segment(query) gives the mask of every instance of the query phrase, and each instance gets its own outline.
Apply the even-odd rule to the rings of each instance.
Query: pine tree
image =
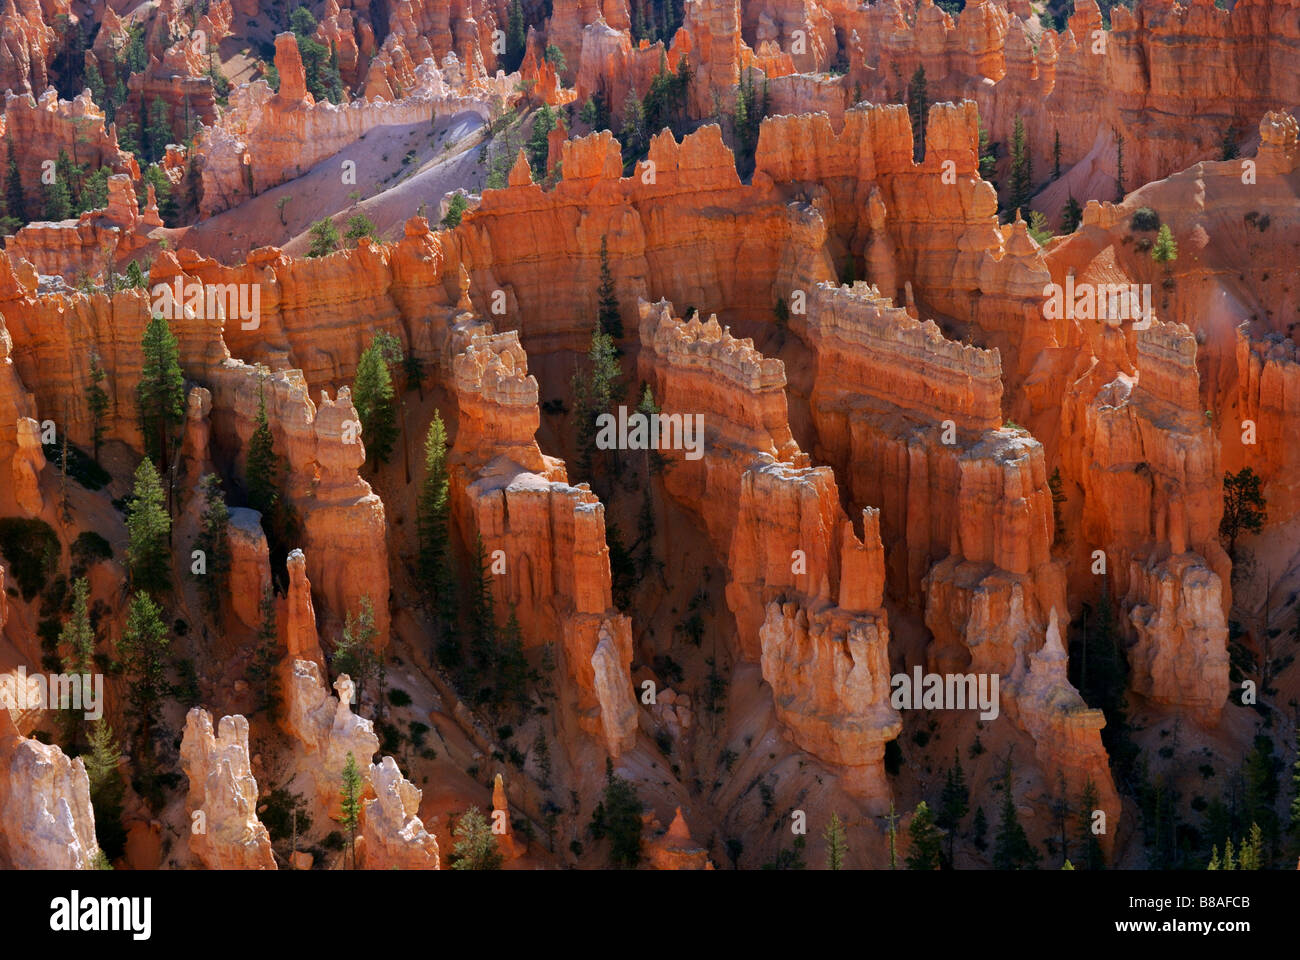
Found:
[[[1062,234],[1073,233],[1082,222],[1083,210],[1071,193],[1062,211]]]
[[[522,632],[514,605],[512,604],[507,622],[502,631],[497,660],[497,677],[495,685],[496,698],[499,706],[511,701],[522,710],[527,711],[531,705],[527,687],[529,668],[524,650]]]
[[[348,843],[352,864],[352,869],[356,869],[356,860],[355,843],[362,801],[362,780],[354,754],[349,750],[341,777],[342,784],[340,793],[341,823],[348,832]]]
[[[1151,250],[1151,257],[1153,261],[1166,266],[1166,273],[1168,270],[1167,265],[1178,259],[1178,248],[1168,224],[1161,224],[1156,239]]]
[[[177,341],[165,318],[156,316],[147,323],[142,339],[143,368],[137,395],[140,425],[149,458],[157,463],[161,472],[167,472],[171,430],[183,423],[185,412],[184,379],[180,367]]]
[[[826,859],[827,869],[837,871],[842,869],[845,855],[848,851],[846,833],[837,812],[833,812],[823,837],[826,843]]]
[[[597,417],[608,410],[615,397],[621,391],[620,372],[614,340],[597,325],[593,329],[591,345],[588,354],[588,368],[586,374],[576,373],[572,383],[575,399],[575,424],[578,452],[577,471],[579,478],[592,479],[599,457],[597,445]]]
[[[359,361],[352,391],[352,397],[362,429],[362,435],[368,461],[375,463],[388,462],[400,432],[398,425],[392,380],[384,344],[375,338],[363,353]]]
[[[1009,209],[1013,211],[1027,208],[1032,191],[1032,160],[1022,118],[1018,114],[1014,124],[1011,154]]]
[[[105,419],[109,406],[109,398],[102,385],[106,378],[106,374],[100,365],[98,354],[92,351],[90,358],[90,384],[87,394],[87,402],[92,421],[92,439],[94,460],[97,464],[106,428]]]
[[[991,145],[988,130],[981,125],[978,129],[978,162],[980,178],[996,187],[994,176],[996,169],[996,155]]]
[[[85,767],[94,814],[96,838],[101,849],[110,857],[118,857],[124,850],[126,835],[121,823],[125,788],[119,768],[122,751],[107,721],[101,718],[89,724],[89,751],[81,755]]]
[[[919,163],[924,159],[928,108],[929,104],[925,69],[919,64],[908,85],[907,104],[913,137],[913,161]]]
[[[1125,140],[1124,136],[1116,131],[1117,152],[1116,171],[1116,202],[1122,203],[1126,195],[1125,184],[1124,147]]]
[[[1031,869],[1036,868],[1039,858],[1038,852],[1030,842],[1023,828],[1019,823],[1012,788],[1011,766],[1008,761],[1003,780],[1004,794],[998,835],[995,840],[993,862],[995,869],[1004,870]]]
[[[934,824],[932,815],[925,801],[921,801],[918,805],[909,828],[910,848],[906,861],[909,870],[937,870],[940,865],[942,842],[941,836]]]
[[[163,699],[171,688],[166,679],[166,654],[170,644],[168,632],[162,620],[162,611],[145,592],[136,592],[131,600],[125,630],[118,644],[118,653],[128,685],[130,703],[140,728],[140,744],[145,755],[151,754],[150,732],[156,720]]]
[[[449,477],[446,466],[447,436],[440,412],[435,410],[425,441],[425,475],[417,504],[417,526],[419,541],[419,563],[420,577],[426,592],[442,620],[443,629],[449,629],[454,622],[455,614],[454,580],[451,565]]]
[[[496,643],[496,633],[495,608],[492,590],[492,574],[481,533],[476,535],[473,564],[474,578],[471,584],[470,607],[471,648],[475,669],[484,675],[491,665]]]
[[[641,842],[643,805],[634,785],[614,774],[611,761],[606,757],[606,784],[601,800],[593,812],[590,829],[597,841],[608,835],[611,841],[610,862],[612,866],[632,869],[638,865],[642,857]]]
[[[265,377],[259,374],[258,397],[258,409],[255,420],[255,429],[249,442],[245,471],[248,504],[250,508],[261,513],[265,524],[269,527],[271,518],[276,511],[279,499],[278,482],[280,467],[279,459],[274,450],[274,442],[267,415],[264,388]]]
[[[11,136],[7,136],[8,155],[7,160],[7,173],[5,181],[5,203],[7,217],[14,219],[20,227],[28,222],[28,212],[13,140]]]
[[[634,89],[630,89],[623,105],[623,122],[619,136],[622,148],[625,171],[631,170],[636,161],[642,158],[648,147],[648,139],[644,106]]]
[[[1238,157],[1239,151],[1234,134],[1233,126],[1230,124],[1225,128],[1221,142],[1221,161],[1230,161]]]
[[[461,815],[453,832],[456,841],[453,848],[452,869],[463,870],[499,870],[504,860],[497,848],[497,843],[490,826],[477,807],[472,806]]]
[[[145,159],[151,164],[160,161],[166,156],[166,147],[172,135],[167,105],[162,99],[156,98],[150,103],[144,136]]]
[[[522,62],[526,53],[527,37],[525,21],[522,6],[520,0],[511,0],[508,12],[507,27],[505,65],[507,72],[512,72],[518,68]]]
[[[531,135],[525,146],[525,150],[528,157],[534,181],[543,181],[548,174],[549,134],[557,126],[556,113],[544,102],[535,115]]]
[[[1059,130],[1056,130],[1054,137],[1053,160],[1053,179],[1058,180],[1061,175],[1061,143]]]
[[[973,844],[976,849],[981,852],[985,850],[987,846],[986,836],[987,832],[987,820],[983,811],[982,806],[976,808],[972,823]]]
[[[279,657],[274,595],[269,585],[264,591],[259,610],[261,618],[254,650],[248,668],[248,681],[255,698],[254,712],[265,710],[271,719],[275,719],[278,694],[278,686],[275,670]]]
[[[1262,478],[1247,466],[1237,473],[1224,473],[1224,510],[1220,527],[1220,536],[1227,539],[1228,555],[1235,560],[1238,537],[1244,533],[1257,533],[1261,531],[1267,518],[1267,502],[1262,490]]]
[[[1098,804],[1098,794],[1092,779],[1087,779],[1076,811],[1077,819],[1076,839],[1082,852],[1079,865],[1081,869],[1095,870],[1104,869],[1104,854],[1097,836],[1092,829],[1092,815]]]
[[[73,597],[71,613],[61,630],[59,638],[60,647],[66,651],[62,663],[65,674],[82,676],[88,680],[92,674],[95,639],[95,634],[89,619],[87,600],[89,589],[88,581],[82,576],[73,582]],[[80,726],[77,713],[71,710],[63,711],[65,740],[70,752],[76,751]]]
[[[609,265],[607,247],[607,236],[602,236],[600,252],[600,283],[598,291],[600,329],[617,343],[623,336],[623,326],[619,302],[615,285]]]
[[[936,824],[948,833],[948,861],[951,866],[955,866],[955,842],[957,830],[961,821],[969,810],[969,792],[957,752],[954,750],[954,764],[946,773],[945,784],[940,796],[940,804]]]
[[[378,632],[374,622],[374,608],[369,596],[362,596],[356,615],[348,613],[341,638],[336,642],[330,664],[336,675],[347,674],[355,683],[357,703],[361,703],[367,683],[372,679],[378,680],[382,672],[382,663],[376,647]]]
[[[171,583],[170,531],[171,521],[164,504],[164,497],[159,476],[151,461],[144,459],[138,467],[134,477],[133,501],[128,506],[126,524],[129,536],[127,554],[132,590],[160,593],[170,589]]]
[[[221,596],[231,564],[231,559],[227,529],[230,518],[220,480],[215,474],[207,474],[200,481],[200,494],[203,500],[199,531],[195,544],[197,549],[202,551],[204,556],[204,573],[195,575],[199,582],[206,612],[213,617],[216,624],[220,627],[221,615]]]
[[[1252,823],[1249,834],[1248,839],[1242,842],[1238,863],[1238,870],[1260,870],[1263,862],[1263,837],[1261,827],[1256,823]]]
[[[1293,763],[1292,782],[1292,797],[1289,809],[1288,831],[1292,842],[1292,852],[1300,857],[1300,724],[1297,724],[1295,732],[1295,759]],[[1300,622],[1298,622],[1298,629],[1300,629]]]
[[[45,220],[52,222],[57,222],[71,218],[73,208],[71,195],[67,185],[62,179],[56,179],[54,183],[47,185],[43,215]]]
[[[313,223],[309,229],[310,242],[306,257],[311,258],[317,258],[325,256],[338,250],[340,245],[340,237],[338,229],[328,216]]]

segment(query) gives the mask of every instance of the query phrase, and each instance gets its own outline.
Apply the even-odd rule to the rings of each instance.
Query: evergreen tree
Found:
[[[481,533],[476,535],[473,565],[474,579],[471,584],[470,613],[471,648],[474,666],[479,675],[486,675],[491,666],[496,643],[495,607],[492,589],[492,575]]]
[[[1297,724],[1295,734],[1295,757],[1292,770],[1292,797],[1288,812],[1288,832],[1291,838],[1293,854],[1300,856],[1300,724]]]
[[[1156,239],[1151,250],[1151,256],[1152,260],[1165,266],[1168,273],[1168,264],[1176,260],[1178,256],[1178,248],[1168,224],[1161,224]]]
[[[1230,161],[1235,159],[1239,156],[1239,151],[1234,134],[1233,126],[1230,124],[1225,128],[1221,142],[1221,161]]]
[[[1004,870],[1033,869],[1037,867],[1039,853],[1030,842],[1023,828],[1019,823],[1013,795],[1011,768],[1009,761],[1004,772],[1002,809],[998,835],[995,840],[993,862],[995,869]]]
[[[183,423],[185,410],[184,379],[180,369],[177,341],[165,318],[155,316],[147,323],[142,339],[143,366],[140,384],[137,389],[139,419],[148,457],[159,465],[160,471],[167,472],[171,430]]]
[[[90,358],[90,384],[87,394],[87,402],[92,421],[92,439],[94,460],[97,464],[106,428],[105,419],[109,406],[109,398],[102,386],[106,378],[105,372],[100,365],[98,354],[92,351]]]
[[[447,436],[440,412],[435,410],[425,441],[425,474],[417,504],[417,526],[419,541],[419,567],[421,581],[441,620],[443,629],[450,629],[455,619],[454,579],[451,565],[449,477],[446,466]]]
[[[374,239],[376,227],[370,219],[363,214],[355,214],[349,218],[346,224],[346,231],[344,238],[348,245],[353,248],[357,247],[361,238],[366,237]]]
[[[274,595],[269,585],[264,591],[259,610],[261,618],[254,651],[248,667],[248,683],[256,698],[253,712],[265,710],[270,718],[275,719],[278,694],[278,686],[275,670],[279,657]]]
[[[577,465],[579,478],[591,480],[599,457],[596,441],[598,433],[597,420],[600,414],[607,412],[616,395],[621,392],[620,373],[616,350],[612,337],[601,329],[598,322],[593,330],[591,346],[588,353],[588,369],[585,375],[575,374],[572,385],[575,399],[575,425],[577,436],[578,458]]]
[[[1282,767],[1282,761],[1275,755],[1272,737],[1257,734],[1251,753],[1247,755],[1243,768],[1243,774],[1245,782],[1244,807],[1244,817],[1261,828],[1271,848],[1278,833],[1278,819],[1275,811],[1279,788],[1278,778]]]
[[[108,203],[107,184],[110,168],[106,167],[100,167],[87,177],[83,184],[79,204],[79,213],[91,210],[105,209]]]
[[[452,869],[463,870],[499,870],[504,859],[497,847],[497,842],[489,824],[477,807],[472,806],[461,815],[453,832],[456,841],[453,848]]]
[[[507,622],[502,632],[497,663],[497,674],[495,689],[498,706],[502,706],[511,701],[522,710],[527,711],[531,705],[527,687],[530,673],[523,645],[522,632],[515,608],[512,604]]]
[[[630,89],[623,105],[623,123],[619,134],[625,171],[630,171],[638,160],[644,157],[648,149],[648,137],[644,107],[634,88]]]
[[[611,761],[606,759],[606,783],[601,800],[593,812],[590,828],[593,836],[598,840],[608,835],[611,841],[610,864],[616,867],[635,868],[642,858],[641,841],[643,803],[639,797],[634,785],[614,774]]]
[[[117,858],[124,851],[126,835],[121,823],[125,788],[119,767],[122,752],[107,721],[101,718],[89,724],[89,751],[81,755],[85,767],[94,814],[96,838],[101,849],[109,858]]]
[[[1126,195],[1125,182],[1124,149],[1125,137],[1116,131],[1117,154],[1116,169],[1116,202],[1122,203]]]
[[[976,808],[972,823],[973,844],[978,851],[984,851],[987,846],[986,836],[987,832],[987,821],[981,805]]]
[[[1239,870],[1260,870],[1264,863],[1264,855],[1263,851],[1264,841],[1260,826],[1256,823],[1252,823],[1247,841],[1243,841],[1239,857]]]
[[[919,163],[924,159],[929,104],[925,69],[919,64],[909,83],[907,93],[907,105],[913,136],[913,161]]]
[[[202,551],[204,556],[203,574],[196,574],[206,610],[219,628],[221,620],[221,596],[231,565],[231,559],[227,529],[230,517],[219,476],[207,474],[200,481],[200,492],[203,502],[198,535],[195,542],[196,549]]]
[[[990,143],[988,130],[981,125],[978,129],[978,162],[980,178],[996,187],[994,177],[996,170],[996,154]]]
[[[1022,118],[1017,114],[1014,126],[1011,153],[1012,160],[1010,178],[1009,210],[1014,211],[1023,209],[1027,210],[1032,190],[1032,161]]]
[[[527,38],[526,28],[522,5],[520,0],[511,0],[508,12],[507,27],[505,65],[506,72],[515,72],[523,61],[526,52]]]
[[[162,611],[144,591],[134,593],[130,604],[126,626],[118,646],[118,654],[128,686],[130,703],[140,730],[140,744],[145,755],[151,754],[150,733],[158,715],[162,701],[170,689],[166,679],[166,654],[170,644],[168,632],[162,620]]]
[[[823,837],[826,843],[826,859],[827,869],[837,871],[843,868],[844,856],[848,851],[846,833],[837,812],[833,812]]]
[[[1053,179],[1058,180],[1061,175],[1061,141],[1058,129],[1054,136],[1053,159]]]
[[[934,824],[932,815],[925,801],[921,801],[918,805],[909,828],[910,848],[906,861],[909,870],[937,870],[940,865],[942,842],[941,836]]]
[[[362,803],[363,783],[354,754],[349,750],[341,777],[340,805],[341,809],[340,822],[348,832],[348,845],[352,863],[352,869],[356,869],[355,843]]]
[[[1073,233],[1082,222],[1083,211],[1077,200],[1070,194],[1062,212],[1062,234]]]
[[[1078,804],[1076,838],[1082,852],[1079,868],[1090,870],[1104,869],[1104,854],[1097,836],[1092,829],[1092,813],[1097,807],[1099,801],[1096,788],[1092,780],[1088,778]]]
[[[86,577],[78,577],[73,584],[73,597],[71,613],[61,630],[59,638],[60,647],[65,651],[62,664],[64,673],[88,678],[92,675],[95,640],[95,633],[90,623],[87,602],[89,587]],[[77,713],[71,710],[63,711],[65,741],[71,754],[77,750],[79,726]]]
[[[623,326],[616,288],[609,265],[607,247],[607,238],[602,236],[600,255],[600,283],[598,292],[600,329],[616,343],[623,338]]]
[[[45,192],[44,219],[51,222],[56,222],[68,219],[72,216],[72,200],[68,186],[62,179],[56,179],[54,183],[48,185]]]
[[[328,216],[313,223],[309,229],[310,242],[306,256],[310,258],[317,258],[325,256],[338,250],[340,245],[340,236],[337,228]]]
[[[161,161],[166,155],[166,147],[172,136],[167,104],[161,98],[154,98],[149,107],[147,120],[145,125],[144,140],[145,159],[149,164]]]
[[[945,784],[940,796],[940,802],[936,825],[948,833],[948,861],[951,866],[955,866],[955,839],[960,822],[969,811],[969,792],[958,754],[954,750],[954,764],[946,773]]]
[[[280,461],[274,450],[274,442],[267,415],[264,388],[265,377],[259,370],[258,399],[258,408],[255,420],[255,429],[249,442],[245,471],[248,506],[262,515],[264,523],[270,530],[273,526],[271,519],[277,511],[279,499],[278,484]]]
[[[360,707],[368,681],[381,679],[382,663],[376,647],[378,632],[374,622],[374,608],[369,596],[362,596],[356,615],[348,613],[341,637],[335,645],[330,665],[337,676],[347,674],[355,683],[357,703]]]
[[[7,173],[5,181],[5,204],[7,217],[13,219],[20,226],[27,224],[29,217],[12,135],[6,137],[8,151],[7,164]]]
[[[126,524],[129,536],[127,552],[131,586],[133,590],[160,593],[170,589],[171,583],[170,531],[171,521],[164,504],[164,497],[159,476],[150,460],[146,459],[141,461],[134,475],[133,499],[127,509]]]
[[[398,425],[393,386],[385,344],[376,336],[360,357],[351,396],[362,428],[362,436],[366,449],[367,460],[376,464],[388,461],[400,433]]]
[[[535,115],[531,135],[525,147],[532,172],[534,181],[543,181],[549,172],[547,165],[549,152],[549,135],[557,124],[556,113],[544,102]]]
[[[1235,560],[1237,539],[1242,533],[1257,533],[1261,531],[1267,518],[1267,503],[1262,490],[1262,478],[1247,466],[1237,473],[1224,473],[1224,511],[1220,527],[1220,537],[1226,538],[1229,556]]]

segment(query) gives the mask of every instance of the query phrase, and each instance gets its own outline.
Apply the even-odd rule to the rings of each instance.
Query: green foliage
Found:
[[[527,33],[523,10],[520,0],[511,0],[507,15],[506,51],[503,61],[504,69],[509,73],[513,72],[518,69],[526,53]]]
[[[918,65],[909,83],[907,93],[907,107],[913,135],[913,161],[919,163],[924,159],[929,103],[926,76],[924,66]]]
[[[607,757],[606,766],[606,783],[601,800],[594,809],[589,829],[596,839],[610,837],[610,864],[615,867],[634,868],[639,864],[642,856],[641,840],[643,804],[634,785],[614,774],[612,764]]]
[[[300,795],[292,793],[287,787],[276,787],[263,797],[258,807],[258,818],[266,828],[273,843],[291,839],[295,831],[299,837],[305,835],[311,826],[312,818],[306,811],[306,802]]]
[[[129,701],[136,720],[140,727],[145,751],[148,752],[148,733],[157,719],[163,697],[170,691],[165,677],[166,655],[170,645],[170,636],[162,620],[162,609],[144,592],[136,592],[131,599],[126,626],[118,645],[117,650],[129,691]]]
[[[180,369],[177,340],[165,318],[155,316],[148,322],[142,337],[143,368],[137,395],[139,419],[147,456],[165,472],[167,468],[171,432],[183,422],[185,409],[184,379]]]
[[[609,265],[607,247],[607,237],[602,236],[600,252],[600,283],[598,291],[598,318],[600,329],[617,343],[623,336],[623,325],[617,292]]]
[[[1157,212],[1149,207],[1140,207],[1133,215],[1130,220],[1130,227],[1136,232],[1153,232],[1158,230],[1162,224]]]
[[[141,461],[134,475],[133,499],[127,511],[126,525],[129,537],[127,556],[132,589],[154,593],[165,592],[171,588],[170,517],[166,508],[160,478],[151,461],[146,459]]]
[[[452,869],[463,870],[499,870],[504,858],[498,850],[496,839],[487,820],[476,806],[472,806],[461,815],[453,832],[455,840],[452,855]]]
[[[45,588],[48,577],[57,571],[61,555],[61,546],[55,531],[41,519],[0,518],[0,553],[5,559],[9,574],[15,581],[24,601],[29,601]]]
[[[351,854],[352,868],[356,868],[355,842],[362,802],[363,782],[354,754],[349,750],[341,777],[340,804],[341,815],[340,822],[348,832],[348,847]]]
[[[1046,244],[1053,234],[1047,223],[1045,215],[1037,210],[1029,210],[1028,233],[1040,246]]]
[[[343,100],[343,85],[340,77],[337,53],[332,44],[327,48],[313,38],[318,26],[315,19],[306,7],[300,6],[290,14],[290,28],[295,35],[303,64],[307,89],[317,101],[328,100],[336,105]]]
[[[160,98],[155,97],[149,104],[144,130],[142,158],[145,164],[152,164],[163,160],[166,154],[166,147],[173,134],[167,103]]]
[[[620,381],[621,371],[613,338],[596,323],[587,359],[587,370],[576,374],[572,381],[576,409],[574,419],[578,452],[577,475],[580,479],[592,479],[602,452],[598,450],[596,443],[598,433],[597,420],[600,414],[608,412],[614,398],[623,390]]]
[[[398,363],[403,359],[399,345],[395,358],[392,349],[396,341],[389,335],[380,333],[374,336],[370,344],[360,357],[352,391],[352,398],[361,425],[367,460],[375,463],[388,462],[400,433],[397,417],[390,363]]]
[[[446,467],[447,435],[440,413],[436,409],[425,440],[425,475],[417,502],[417,530],[419,542],[419,573],[421,582],[440,619],[443,631],[450,630],[455,621],[456,604],[450,535],[449,475]]]
[[[313,223],[309,230],[310,241],[306,256],[310,258],[316,258],[328,255],[338,250],[340,243],[340,236],[337,228],[328,216]]]
[[[259,609],[261,620],[252,657],[248,667],[248,682],[256,701],[252,712],[266,711],[270,717],[275,718],[278,693],[278,685],[275,670],[280,658],[280,654],[277,636],[274,594],[269,586],[264,592]]]
[[[609,108],[602,91],[598,90],[584,103],[579,113],[579,120],[595,132],[611,129],[611,118]]]
[[[87,404],[92,420],[92,436],[94,459],[97,465],[106,427],[105,418],[109,408],[109,398],[102,386],[107,376],[100,365],[98,353],[92,352],[90,359],[90,372],[91,382],[87,394]]]
[[[331,667],[336,675],[347,674],[355,683],[357,703],[359,707],[367,683],[371,680],[378,680],[382,672],[382,662],[376,647],[378,631],[375,625],[373,604],[368,596],[362,596],[356,615],[348,613],[342,635],[335,645],[331,659]]]
[[[66,441],[66,434],[63,443],[44,444],[43,448],[47,460],[86,489],[95,491],[105,488],[112,480],[111,475],[78,447]]]
[[[1151,257],[1154,262],[1166,265],[1178,259],[1178,248],[1168,224],[1161,224],[1151,251]]]
[[[544,57],[553,67],[558,75],[562,75],[567,67],[566,59],[561,49],[553,43],[548,43],[545,49]]]
[[[837,871],[842,869],[845,855],[848,850],[846,833],[837,812],[833,812],[823,837],[826,843],[826,865],[828,870]]]
[[[998,870],[1036,869],[1040,855],[1030,842],[1018,819],[1012,788],[1012,768],[1008,761],[1003,778],[1003,794],[1000,825],[994,846],[993,865]]]
[[[803,855],[806,844],[806,836],[796,836],[792,842],[792,849],[779,849],[774,860],[762,865],[762,870],[805,870],[806,866]]]
[[[375,238],[375,225],[366,215],[358,213],[350,217],[346,224],[345,239],[349,246],[356,247],[362,237]]]
[[[125,847],[126,833],[121,823],[125,785],[119,771],[119,763],[122,751],[120,745],[114,740],[113,731],[106,720],[100,718],[89,725],[89,751],[81,755],[86,771],[94,814],[96,836],[100,847],[107,857],[114,859],[122,855]]]
[[[1017,114],[1014,125],[1011,152],[1010,185],[1008,199],[1008,213],[1028,208],[1029,201],[1033,191],[1032,158],[1022,117]]]
[[[56,179],[55,182],[46,186],[43,216],[45,220],[55,222],[67,219],[72,215],[72,199],[67,183],[61,179]]]
[[[195,548],[204,552],[205,559],[205,574],[194,574],[198,580],[206,612],[220,625],[220,598],[230,570],[231,560],[227,530],[229,516],[220,479],[214,474],[207,474],[200,481],[200,492],[203,502],[198,535],[195,541]]]
[[[735,105],[732,115],[732,125],[737,171],[743,180],[748,181],[754,172],[756,151],[762,119],[766,116],[768,108],[768,95],[766,78],[761,93],[755,89],[751,69],[744,69],[737,89]]]
[[[940,865],[942,838],[935,826],[932,815],[925,801],[921,801],[918,805],[909,828],[910,850],[906,859],[908,870],[937,870]]]
[[[1220,527],[1220,537],[1226,539],[1229,554],[1235,561],[1237,539],[1243,533],[1260,533],[1267,518],[1267,502],[1263,492],[1263,480],[1252,468],[1246,467],[1234,474],[1230,472],[1224,474],[1224,511]]]
[[[1091,779],[1087,779],[1084,790],[1079,801],[1076,813],[1077,818],[1076,841],[1083,853],[1077,869],[1097,870],[1105,868],[1104,854],[1097,836],[1092,830],[1092,812],[1099,807],[1098,793]]]
[[[534,181],[540,181],[546,178],[548,171],[547,165],[549,148],[549,134],[557,125],[557,114],[544,102],[535,115],[531,135],[526,144],[525,148],[529,161]]]
[[[449,229],[454,229],[460,225],[464,213],[468,206],[468,201],[464,192],[455,192],[449,202],[447,212],[441,220],[441,225]]]
[[[1126,194],[1125,181],[1124,147],[1125,141],[1124,135],[1115,130],[1116,146],[1116,203],[1122,203]]]
[[[948,861],[950,865],[955,865],[955,838],[961,821],[969,811],[969,802],[970,796],[958,755],[954,750],[954,765],[945,773],[945,784],[941,793],[938,813],[936,817],[936,825],[948,833]]]
[[[619,134],[625,173],[630,173],[637,162],[647,155],[649,143],[649,135],[645,117],[645,109],[642,101],[637,95],[635,89],[630,89],[623,105],[623,121]]]
[[[108,201],[108,178],[111,173],[111,169],[103,165],[90,174],[83,183],[80,195],[78,213],[106,208]]]
[[[1083,214],[1083,209],[1071,193],[1062,211],[1062,234],[1072,234],[1082,222]]]

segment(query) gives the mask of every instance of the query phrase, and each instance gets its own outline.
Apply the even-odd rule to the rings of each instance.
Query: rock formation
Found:
[[[440,869],[439,852],[436,838],[428,832],[418,815],[422,792],[403,777],[392,757],[384,757],[382,763],[369,765],[370,781],[376,797],[363,803],[363,825],[357,848],[358,865],[370,870],[393,869]]]

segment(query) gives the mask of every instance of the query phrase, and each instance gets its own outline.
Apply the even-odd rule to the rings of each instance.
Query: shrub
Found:
[[[1148,207],[1142,207],[1135,212],[1130,222],[1131,228],[1136,231],[1147,232],[1153,232],[1159,229],[1161,222],[1158,214],[1152,209]]]

